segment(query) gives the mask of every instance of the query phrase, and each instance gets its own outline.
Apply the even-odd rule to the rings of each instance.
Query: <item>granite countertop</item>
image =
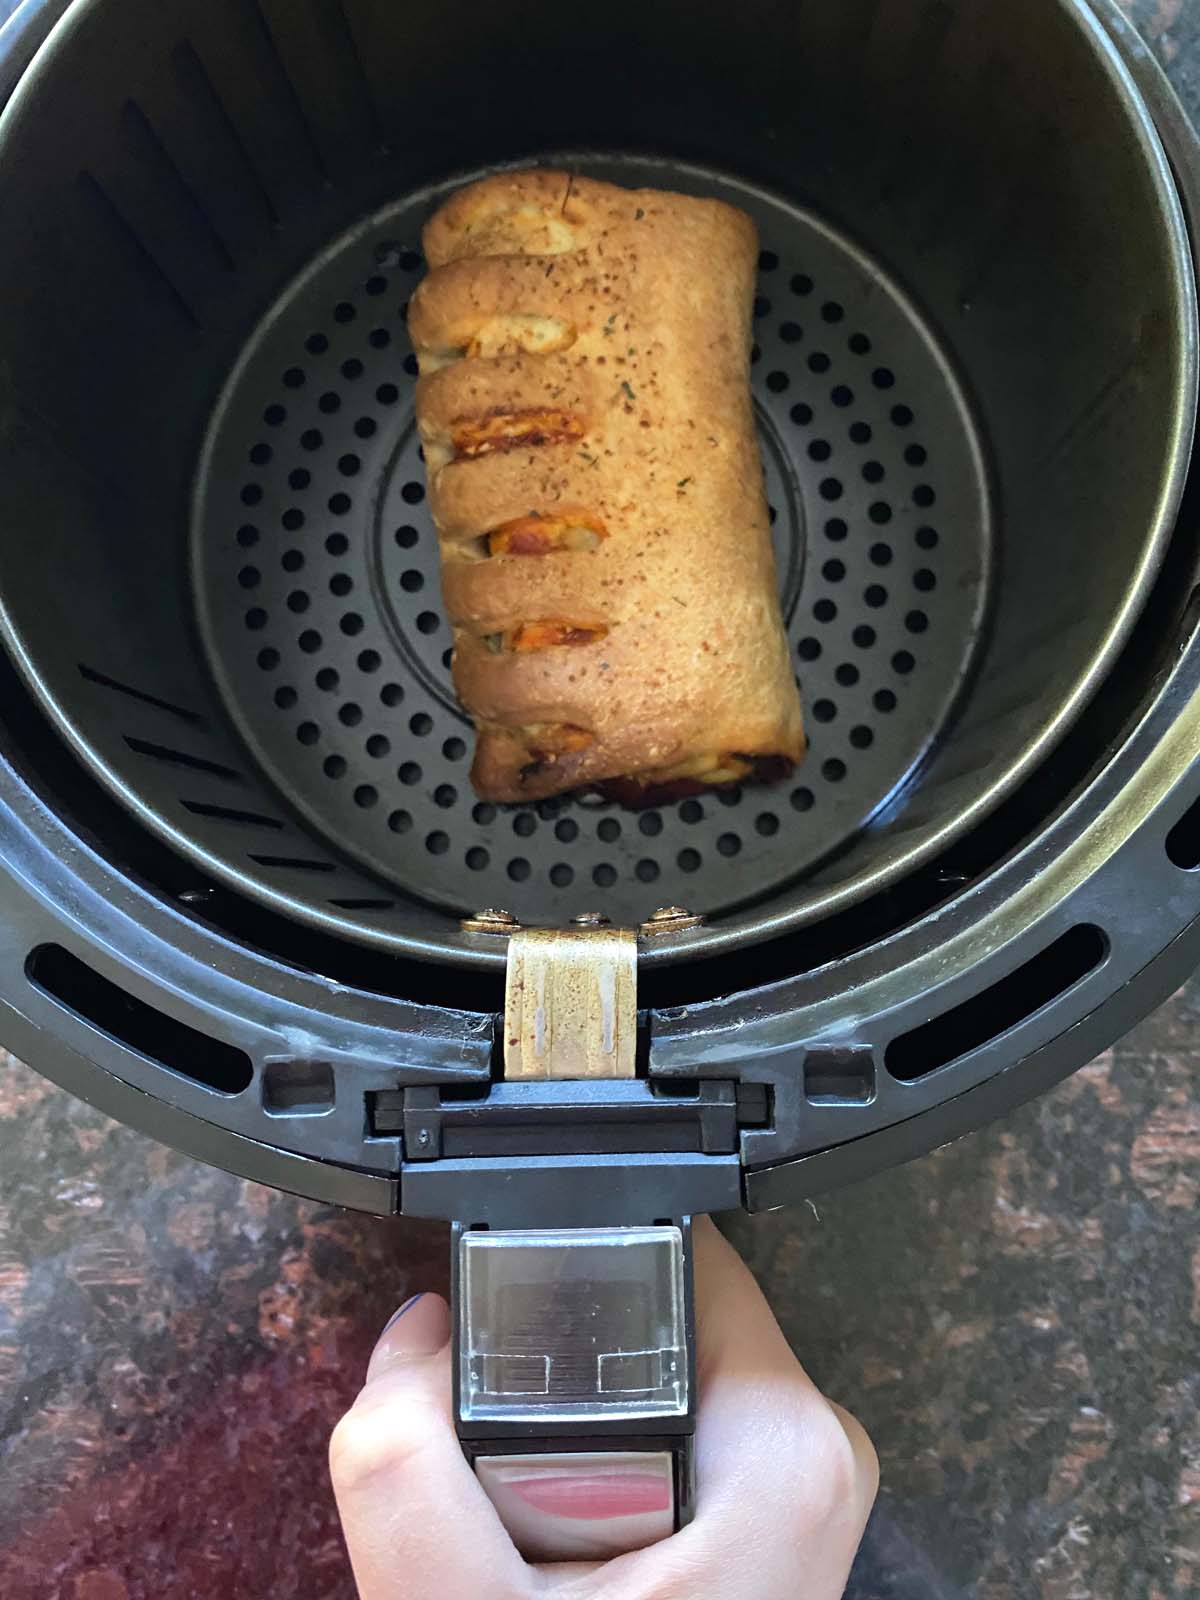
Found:
[[[816,1380],[862,1416],[881,1450],[884,1488],[848,1594],[855,1600],[1176,1600],[1200,1593],[1200,1194],[1200,982],[1193,983],[1108,1054],[1042,1101],[928,1159],[792,1212],[730,1224]],[[446,1232],[434,1226],[337,1213],[209,1170],[112,1122],[0,1056],[0,1593],[8,1600],[179,1600],[277,1595],[293,1600],[353,1600],[324,1466],[328,1431],[352,1395],[375,1334],[394,1305],[416,1288],[446,1286]],[[1200,109],[1200,0],[1126,0],[1195,115]]]

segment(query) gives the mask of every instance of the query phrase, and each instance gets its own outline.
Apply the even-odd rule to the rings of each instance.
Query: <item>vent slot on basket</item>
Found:
[[[1183,870],[1192,871],[1200,867],[1200,800],[1197,800],[1183,815],[1167,835],[1165,847],[1167,855],[1172,864]]]
[[[328,1114],[334,1109],[336,1088],[333,1068],[329,1063],[320,1061],[287,1060],[266,1063],[263,1073],[262,1088],[264,1110],[271,1116],[311,1116]]]
[[[884,1058],[889,1073],[899,1080],[912,1082],[984,1046],[1029,1019],[1093,972],[1107,956],[1108,942],[1101,929],[1084,923],[1068,931],[1039,955],[981,993],[891,1042]]]
[[[805,1096],[811,1105],[855,1104],[869,1104],[875,1097],[875,1067],[872,1053],[869,1048],[851,1046],[842,1048],[823,1047],[810,1050],[804,1061]]]
[[[45,943],[28,956],[25,970],[31,982],[51,999],[110,1038],[167,1069],[220,1094],[234,1095],[246,1090],[253,1077],[252,1063],[246,1054],[171,1017],[119,987],[59,945]]]
[[[81,662],[78,666],[78,671],[84,680],[96,686],[106,688],[134,700],[175,716],[190,724],[202,724],[205,720],[200,714],[150,693],[112,678]]]

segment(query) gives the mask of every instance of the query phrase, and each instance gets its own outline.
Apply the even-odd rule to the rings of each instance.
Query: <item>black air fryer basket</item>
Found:
[[[535,0],[504,8],[362,0],[79,0],[68,8],[27,0],[0,34],[0,196],[0,1039],[28,1062],[108,1111],[207,1160],[313,1197],[378,1211],[496,1221],[496,1194],[534,1168],[572,1221],[647,1221],[730,1205],[776,1207],[942,1143],[1076,1068],[1167,994],[1200,951],[1197,519],[1186,492],[1197,388],[1192,238],[1197,146],[1163,80],[1110,0],[826,0],[801,6],[617,0],[586,15]],[[413,415],[414,362],[404,331],[424,218],[464,176],[528,161],[728,198],[755,215],[763,243],[753,370],[784,609],[813,746],[793,780],[632,814],[587,798],[496,809],[470,792],[470,728],[456,703]],[[671,905],[704,919],[641,940],[638,1078],[615,1110],[599,1088],[528,1115],[507,1104],[497,1032],[507,941],[461,924],[487,906],[550,928],[590,915],[635,929]]]

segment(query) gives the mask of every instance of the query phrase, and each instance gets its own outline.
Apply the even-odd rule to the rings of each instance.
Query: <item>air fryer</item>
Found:
[[[773,1209],[934,1147],[1046,1087],[1129,1028],[1194,966],[1200,941],[1196,514],[1187,482],[1196,403],[1195,140],[1167,87],[1111,0],[833,0],[802,6],[614,2],[585,18],[537,0],[502,9],[357,0],[76,0],[69,8],[27,0],[0,35],[0,569],[1,1039],[32,1065],[120,1118],[227,1169],[334,1203],[455,1220],[461,1232],[534,1228],[671,1227],[686,1261],[688,1216],[730,1206]],[[478,802],[467,779],[472,730],[456,701],[416,431],[405,307],[422,271],[421,222],[466,177],[531,162],[730,199],[756,218],[762,243],[752,368],[783,608],[812,745],[794,778],[632,813],[588,795],[504,809]],[[511,942],[531,929],[622,933],[638,995],[624,1076],[528,1082],[506,1068],[503,979]]]

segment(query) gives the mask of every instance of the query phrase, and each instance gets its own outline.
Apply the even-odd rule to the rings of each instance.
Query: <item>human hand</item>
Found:
[[[695,1225],[698,1382],[696,1517],[689,1526],[658,1544],[605,1562],[529,1565],[521,1558],[460,1450],[451,1413],[450,1316],[440,1296],[422,1295],[387,1326],[373,1353],[363,1390],[334,1432],[329,1451],[334,1488],[361,1600],[519,1600],[560,1595],[579,1600],[840,1600],[875,1497],[879,1477],[875,1452],[861,1424],[825,1399],[802,1370],[747,1267],[706,1218]]]

